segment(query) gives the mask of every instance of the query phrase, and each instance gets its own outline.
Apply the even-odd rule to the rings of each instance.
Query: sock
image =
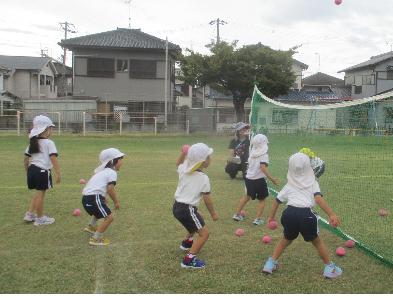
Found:
[[[97,231],[93,234],[93,238],[97,239],[97,240],[102,238],[103,235],[104,234]]]
[[[90,226],[95,227],[96,227],[97,222],[97,218],[94,216],[93,215],[89,224]]]
[[[193,237],[190,237],[186,238],[186,241],[191,242],[193,242]]]

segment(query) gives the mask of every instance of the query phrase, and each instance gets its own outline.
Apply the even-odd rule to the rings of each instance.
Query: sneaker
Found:
[[[204,268],[205,267],[205,263],[204,261],[199,259],[195,256],[192,258],[187,257],[189,256],[185,256],[181,264],[181,267],[185,268],[200,269]]]
[[[186,251],[190,249],[191,249],[192,245],[193,245],[193,241],[191,239],[191,241],[187,239],[186,239],[184,240],[183,240],[180,246],[180,249]]]
[[[55,221],[55,219],[44,215],[40,218],[36,217],[34,223],[35,226],[48,225],[53,224]]]
[[[101,238],[97,239],[93,237],[91,237],[89,241],[90,246],[91,245],[98,246],[105,246],[110,244],[110,240],[105,238]]]
[[[339,277],[342,273],[342,269],[337,266],[333,263],[328,264],[330,265],[325,265],[324,271],[323,273],[324,277],[331,279]]]
[[[278,262],[272,259],[270,256],[266,262],[263,267],[262,272],[269,274],[272,274],[273,272],[273,271],[277,270],[278,266]]]
[[[88,226],[84,228],[84,231],[89,232],[87,233],[94,234],[96,231],[97,227],[93,226],[89,224]]]
[[[245,218],[241,215],[236,213],[236,214],[233,215],[233,219],[236,221],[243,221],[244,219]]]
[[[256,218],[253,222],[254,225],[262,225],[264,222],[262,219],[258,218]]]
[[[36,214],[34,213],[26,212],[25,216],[24,216],[23,220],[27,222],[34,222],[36,218]]]

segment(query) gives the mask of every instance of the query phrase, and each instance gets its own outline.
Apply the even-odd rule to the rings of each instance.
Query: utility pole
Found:
[[[125,3],[128,4],[128,11],[129,15],[128,20],[128,28],[131,29],[131,1],[133,0],[126,0]]]
[[[219,26],[222,25],[229,24],[226,21],[222,20],[221,21],[218,17],[216,20],[213,20],[208,23],[211,25],[212,25],[216,24],[217,30],[217,34],[216,43],[217,45],[220,41]]]
[[[70,23],[66,21],[63,23],[59,23],[61,27],[64,31],[65,35],[65,41],[67,38],[67,34],[68,32],[72,33],[76,33],[76,30],[74,24]],[[63,62],[64,66],[66,62],[66,48],[64,48]]]

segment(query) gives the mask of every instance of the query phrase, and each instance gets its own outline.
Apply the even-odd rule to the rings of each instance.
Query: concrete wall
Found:
[[[117,102],[122,101],[126,102],[131,101],[164,101],[165,77],[165,52],[160,53],[116,51],[111,51],[99,50],[95,51],[91,50],[74,50],[74,95],[97,96],[104,100],[113,101]],[[141,79],[129,78],[129,72],[115,72],[115,78],[109,78],[87,77],[87,57],[102,58],[123,59],[130,60],[130,59],[153,60],[157,60],[157,74],[155,79]],[[167,94],[168,104],[173,99],[174,83],[170,81],[170,75],[171,66],[174,62],[169,59],[168,64],[168,81]]]

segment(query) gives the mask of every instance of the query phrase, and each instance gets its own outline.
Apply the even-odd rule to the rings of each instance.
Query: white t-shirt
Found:
[[[84,189],[83,190],[83,195],[94,195],[99,194],[105,197],[107,193],[107,186],[111,183],[116,184],[117,178],[117,172],[114,170],[110,168],[105,168],[105,169],[93,175],[87,183]]]
[[[246,178],[251,179],[256,179],[265,178],[266,176],[261,170],[261,163],[264,163],[269,164],[269,158],[267,153],[262,155],[255,158],[251,157],[249,157],[248,162],[248,167],[246,175]]]
[[[200,202],[203,193],[210,193],[211,190],[210,183],[208,176],[204,173],[200,171],[196,171],[191,173],[185,173],[185,163],[178,166],[179,182],[175,194],[175,200],[178,202],[188,204],[194,206],[198,206]]]
[[[52,155],[58,155],[57,150],[55,144],[52,140],[48,139],[38,139],[38,141],[40,152],[32,154],[29,153],[29,145],[26,149],[25,154],[26,155],[30,157],[30,164],[32,164],[38,167],[43,169],[48,170],[52,168],[52,163],[50,159],[51,154]]]
[[[278,194],[276,198],[281,202],[287,202],[287,206],[288,205],[301,208],[310,208],[315,206],[315,201],[314,197],[319,194],[321,195],[319,184],[316,180],[311,187],[303,189],[296,188],[288,184],[286,184],[282,190]]]

